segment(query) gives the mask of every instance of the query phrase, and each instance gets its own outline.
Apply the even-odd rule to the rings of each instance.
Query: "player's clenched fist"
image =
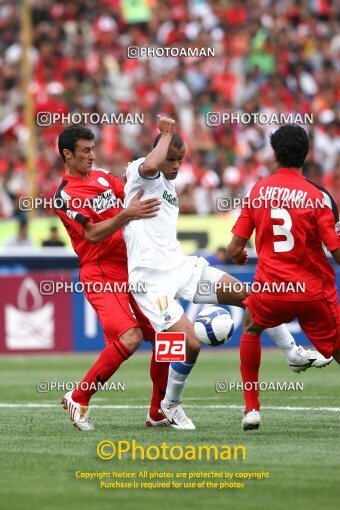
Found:
[[[157,216],[157,212],[160,208],[160,202],[157,198],[152,198],[145,200],[140,200],[143,194],[143,190],[140,190],[132,200],[130,204],[125,211],[128,216],[129,220],[133,220],[153,217]]]
[[[158,128],[162,134],[170,134],[172,135],[175,131],[175,121],[172,119],[166,117],[162,117],[158,116],[159,117],[158,124]]]

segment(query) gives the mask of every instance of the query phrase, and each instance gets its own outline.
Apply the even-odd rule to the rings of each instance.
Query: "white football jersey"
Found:
[[[161,203],[156,217],[130,221],[123,229],[124,236],[127,247],[128,261],[128,268],[130,273],[135,267],[146,267],[161,270],[166,270],[181,264],[185,258],[177,238],[178,199],[173,181],[168,181],[160,171],[154,178],[145,178],[140,175],[139,168],[146,158],[140,158],[129,165],[126,172],[127,182],[124,189],[126,208],[140,189],[144,190],[141,200],[152,198],[158,198]]]

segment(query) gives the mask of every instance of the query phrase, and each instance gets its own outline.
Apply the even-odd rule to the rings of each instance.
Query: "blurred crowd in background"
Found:
[[[278,125],[244,124],[225,124],[213,127],[206,125],[206,112],[314,113],[314,123],[305,126],[311,138],[311,148],[304,172],[308,178],[325,186],[340,204],[340,126],[339,119],[340,79],[340,48],[339,13],[333,0],[161,0],[32,0],[33,40],[30,56],[33,66],[32,90],[35,112],[144,114],[144,123],[90,126],[96,134],[96,165],[122,177],[127,162],[146,155],[157,132],[157,113],[176,118],[178,132],[187,141],[187,153],[177,182],[181,213],[209,214],[216,211],[216,196],[241,195],[256,181],[276,169],[267,135]],[[20,35],[21,1],[0,1],[0,218],[17,216],[17,198],[30,192],[25,164],[24,143],[27,133],[23,119],[23,94],[21,78],[22,45]],[[35,122],[37,140],[36,167],[37,195],[51,197],[60,181],[63,165],[56,148],[56,138],[64,125],[58,124],[48,127],[38,127]],[[215,48],[215,57],[179,57],[127,58],[128,46],[146,47]]]

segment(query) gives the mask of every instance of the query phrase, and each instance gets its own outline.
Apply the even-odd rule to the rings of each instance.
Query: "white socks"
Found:
[[[298,353],[297,349],[297,345],[293,337],[285,324],[283,324],[274,328],[269,328],[265,330],[265,331],[276,344],[284,353],[286,357],[288,362],[293,363],[298,361],[302,358]]]
[[[166,393],[164,399],[164,405],[168,406],[177,402],[181,400],[185,385],[190,372],[194,365],[191,365],[184,363],[175,362],[170,364],[168,378]]]

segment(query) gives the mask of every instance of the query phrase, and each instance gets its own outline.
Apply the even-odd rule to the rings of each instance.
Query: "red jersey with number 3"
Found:
[[[79,257],[80,275],[81,281],[93,281],[126,282],[128,279],[126,246],[123,238],[122,229],[120,229],[99,243],[94,244],[83,238],[83,226],[86,221],[97,223],[115,216],[121,212],[124,199],[124,187],[120,180],[109,172],[101,169],[93,169],[89,174],[89,178],[72,177],[64,173],[62,182],[55,194],[55,210],[63,223],[70,237],[74,249]]]
[[[254,280],[260,284],[258,288],[267,290],[261,294],[268,298],[297,300],[317,300],[329,296],[335,290],[335,273],[325,254],[322,244],[330,251],[340,247],[340,239],[336,232],[336,224],[339,219],[337,207],[331,195],[324,189],[309,181],[296,170],[282,168],[272,175],[257,182],[247,194],[241,213],[231,232],[242,238],[249,239],[255,228],[256,232],[255,240],[258,257],[258,263]],[[272,289],[281,290],[275,293]]]

